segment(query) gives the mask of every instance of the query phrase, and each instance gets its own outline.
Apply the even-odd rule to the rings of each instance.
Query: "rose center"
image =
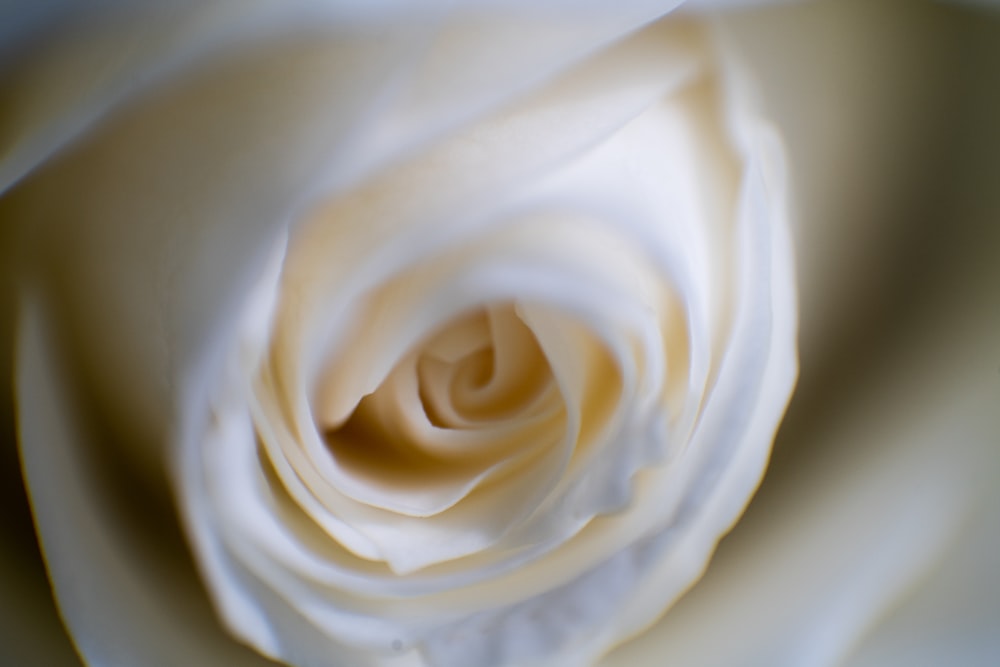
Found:
[[[425,470],[429,465],[474,469],[539,444],[558,440],[562,433],[563,403],[548,363],[535,337],[517,313],[516,305],[508,303],[487,306],[457,317],[410,349],[374,391],[362,398],[347,420],[338,428],[328,430],[325,435],[331,452],[341,465],[367,475],[389,470]],[[540,430],[551,436],[538,438]]]

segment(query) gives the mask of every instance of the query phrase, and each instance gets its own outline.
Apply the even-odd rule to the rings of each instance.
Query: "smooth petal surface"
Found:
[[[147,6],[138,12],[121,1],[102,2],[88,9],[72,2],[24,2],[4,7],[4,14],[15,18],[4,26],[11,34],[0,33],[0,39],[11,63],[4,86],[4,111],[0,118],[0,143],[6,150],[0,165],[0,194],[134,96],[149,92],[205,58],[219,58],[255,40],[327,30],[342,32],[391,32],[403,19],[413,27],[438,25],[456,9],[451,2],[405,3],[335,3],[313,0],[288,2],[215,0],[210,3],[179,1]],[[670,11],[680,0],[639,0],[618,6],[613,14],[582,7],[579,15],[538,22],[531,15],[552,12],[552,8],[527,6],[512,13],[486,5],[460,10],[458,22],[487,22],[491,29],[476,31],[476,38],[437,39],[425,66],[433,71],[420,73],[416,88],[438,91],[416,99],[441,103],[456,98],[478,103],[465,88],[478,85],[483,65],[514,76],[506,81],[493,70],[490,79],[498,84],[485,94],[503,96],[507,85],[521,85],[524,78],[544,78],[548,68],[588,48]],[[503,61],[478,59],[474,53],[490,53],[497,39],[517,38],[520,48]],[[511,31],[495,24],[498,10]],[[517,14],[527,12],[526,21],[517,21]],[[462,58],[450,57],[460,48]]]
[[[667,621],[610,656],[606,665],[657,665],[665,659],[702,665],[849,665],[852,649],[893,605],[954,550],[957,540],[983,542],[975,535],[983,530],[971,522],[997,503],[990,487],[999,467],[994,445],[1000,426],[992,406],[998,397],[995,381],[975,366],[974,358],[994,344],[961,319],[956,329],[967,335],[951,337],[952,352],[936,349],[937,362],[920,370],[918,383],[905,370],[943,338],[941,330],[923,335],[895,360],[897,370],[853,400],[852,418],[825,432],[817,446],[823,454],[795,468],[795,478],[761,501],[721,550],[705,580],[668,615]],[[885,664],[904,664],[913,651],[886,652],[878,626],[869,646],[865,644],[857,665],[878,655]],[[957,655],[985,656],[981,646]],[[716,641],[719,627],[727,628],[727,642]],[[982,334],[998,330],[995,320]]]
[[[607,665],[657,665],[669,660],[702,665],[828,665],[993,664],[1000,653],[993,628],[1000,617],[991,563],[997,559],[995,481],[999,473],[995,350],[1000,330],[995,303],[998,198],[988,181],[1000,155],[1000,139],[994,121],[998,103],[991,77],[998,59],[995,22],[943,7],[830,2],[726,20],[757,67],[770,113],[782,123],[798,188],[798,242],[803,315],[801,380],[761,492],[731,536],[724,541],[704,580],[658,625],[608,658]]]
[[[64,359],[58,358],[59,344],[44,302],[28,297],[23,304],[17,375],[20,436],[23,442],[22,459],[33,510],[53,586],[59,591],[60,610],[79,651],[90,665],[105,667],[141,665],[262,665],[266,662],[236,644],[218,641],[218,624],[178,541],[177,527],[170,515],[137,515],[129,512],[128,477],[116,469],[98,428],[77,388],[77,382]],[[163,533],[175,533],[175,540],[163,541]],[[165,542],[174,546],[164,551]]]

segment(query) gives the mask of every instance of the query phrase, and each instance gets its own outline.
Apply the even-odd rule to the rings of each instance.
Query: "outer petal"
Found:
[[[996,593],[998,479],[997,357],[1000,323],[995,305],[1000,237],[996,224],[1000,203],[991,179],[1000,156],[995,87],[997,25],[938,5],[888,10],[870,4],[830,2],[730,21],[763,80],[768,106],[784,127],[799,195],[803,374],[768,476],[755,503],[720,549],[705,578],[657,627],[609,657],[607,665],[658,665],[670,661],[703,665],[830,665],[995,664],[1000,651],[994,630],[1000,617]],[[856,48],[848,55],[842,45],[850,39]],[[823,116],[834,105],[837,118]]]
[[[609,657],[606,666],[676,664],[767,666],[829,666],[842,663],[864,632],[916,580],[938,562],[967,521],[996,462],[983,454],[1000,427],[994,413],[959,405],[922,410],[929,417],[886,435],[880,422],[910,422],[914,401],[901,399],[899,411],[862,415],[846,428],[829,433],[830,440],[851,448],[849,456],[827,456],[795,471],[799,478],[780,495],[767,496],[768,512],[751,513],[721,550],[709,575],[657,627]],[[963,442],[962,452],[942,453],[943,441]],[[883,652],[884,664],[909,664]],[[867,657],[879,650],[877,640]]]
[[[81,395],[72,371],[63,358],[44,303],[30,297],[25,300],[19,340],[19,360],[17,377],[22,460],[41,543],[64,618],[80,652],[89,664],[102,667],[149,665],[262,665],[266,662],[248,650],[221,638],[218,623],[180,545],[179,534],[169,514],[147,513],[141,516],[128,511],[136,496],[128,488],[129,481],[117,472]],[[174,535],[174,540],[163,541],[164,533]]]
[[[574,14],[551,16],[553,7],[501,2],[462,8],[443,0],[418,3],[377,2],[361,3],[314,0],[214,0],[208,3],[180,0],[149,4],[140,9],[120,0],[87,5],[66,0],[41,3],[30,0],[5,5],[0,33],[0,56],[5,56],[7,67],[0,67],[4,90],[3,112],[0,116],[0,143],[6,154],[0,164],[0,193],[4,192],[43,162],[88,131],[124,101],[163,84],[194,63],[225,55],[249,40],[322,30],[349,34],[392,31],[404,25],[414,33],[455,16],[490,27],[486,30],[464,30],[465,37],[439,39],[429,60],[431,87],[453,101],[477,81],[487,82],[494,95],[504,96],[511,85],[546,76],[548,69],[563,60],[579,57],[579,51],[651,20],[673,9],[682,0],[634,0],[616,5],[614,12],[583,6],[574,7]],[[505,50],[506,59],[495,59],[498,40],[515,40],[519,48]],[[453,57],[447,52],[457,48],[462,57]]]

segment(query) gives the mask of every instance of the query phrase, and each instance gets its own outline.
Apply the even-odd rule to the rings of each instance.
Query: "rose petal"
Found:
[[[265,665],[264,659],[225,638],[185,555],[180,549],[175,525],[153,525],[150,521],[171,520],[157,515],[140,517],[128,512],[113,479],[117,474],[99,442],[100,436],[76,390],[77,382],[61,358],[66,352],[52,326],[44,302],[28,295],[24,300],[18,343],[17,379],[21,457],[38,532],[62,618],[70,630],[77,649],[89,664],[152,666],[214,664]],[[164,533],[174,532],[174,539],[164,539]]]
[[[366,38],[274,45],[191,76],[183,86],[170,88],[121,112],[115,123],[106,127],[3,199],[4,211],[14,211],[37,251],[33,267],[55,295],[60,323],[76,331],[73,344],[102,408],[115,415],[114,426],[134,434],[142,446],[130,448],[133,456],[151,452],[151,467],[161,466],[158,450],[179,401],[176,395],[182,371],[235,309],[248,283],[264,263],[271,244],[288,220],[290,203],[302,196],[301,188],[372,107],[372,82],[391,78],[400,58],[413,47],[407,39],[371,44]],[[239,122],[232,121],[233,104],[240,109]],[[262,88],[261,79],[274,79]]]
[[[0,143],[9,148],[0,165],[0,194],[102,120],[117,105],[174,77],[195,62],[225,56],[241,44],[263,38],[324,28],[335,31],[368,31],[373,26],[405,23],[430,25],[453,8],[451,1],[435,0],[413,3],[324,2],[319,0],[214,0],[210,3],[180,2],[146,6],[138,13],[125,2],[106,2],[86,13],[72,3],[22,1],[4,11],[16,20],[5,23],[0,42],[29,63],[19,66],[8,85],[8,96],[0,126]],[[438,38],[401,119],[409,126],[398,130],[391,139],[410,141],[428,131],[416,106],[449,109],[447,118],[467,113],[449,103],[457,98],[478,107],[490,101],[494,103],[531,80],[541,80],[589,50],[669,11],[681,0],[634,0],[616,5],[614,12],[600,11],[600,20],[588,19],[587,12],[545,23],[511,20],[508,29],[478,31],[477,39],[467,42],[468,24],[454,31],[455,39]],[[520,48],[507,50],[505,59],[496,59],[497,46],[514,40]],[[551,9],[526,2],[529,13]],[[500,77],[480,77],[484,67]],[[470,89],[479,86],[481,92],[469,96]],[[478,8],[489,15],[489,4]],[[485,21],[493,27],[496,15]],[[44,45],[39,56],[36,40]],[[508,16],[509,5],[501,15]]]
[[[989,450],[992,435],[1000,429],[995,413],[961,394],[927,397],[926,385],[908,382],[906,387],[870,389],[880,407],[887,407],[883,397],[893,396],[893,409],[876,412],[857,408],[852,419],[823,436],[844,446],[822,450],[839,455],[824,457],[796,470],[797,483],[769,501],[768,511],[750,515],[713,565],[711,575],[669,615],[669,619],[609,657],[606,665],[659,665],[664,659],[722,666],[738,661],[746,665],[841,664],[867,627],[944,554],[965,522],[997,462]],[[943,442],[962,443],[960,451],[943,452]],[[727,642],[717,642],[717,629],[726,629]]]

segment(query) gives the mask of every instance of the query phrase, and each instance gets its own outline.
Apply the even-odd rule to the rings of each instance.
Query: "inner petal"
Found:
[[[519,317],[512,304],[490,306],[478,320],[481,325],[485,319],[486,335],[479,345],[469,345],[464,357],[448,360],[437,352],[438,345],[432,342],[418,360],[417,369],[421,400],[428,417],[433,424],[445,428],[479,428],[519,416],[529,416],[548,390],[554,390],[552,375],[545,357],[533,333]]]
[[[414,483],[426,483],[429,477],[475,477],[497,464],[556,440],[561,435],[563,412],[561,396],[542,351],[530,329],[519,319],[512,304],[497,304],[461,316],[410,351],[372,393],[362,398],[346,423],[326,433],[329,449],[343,468],[364,477],[412,477]]]

